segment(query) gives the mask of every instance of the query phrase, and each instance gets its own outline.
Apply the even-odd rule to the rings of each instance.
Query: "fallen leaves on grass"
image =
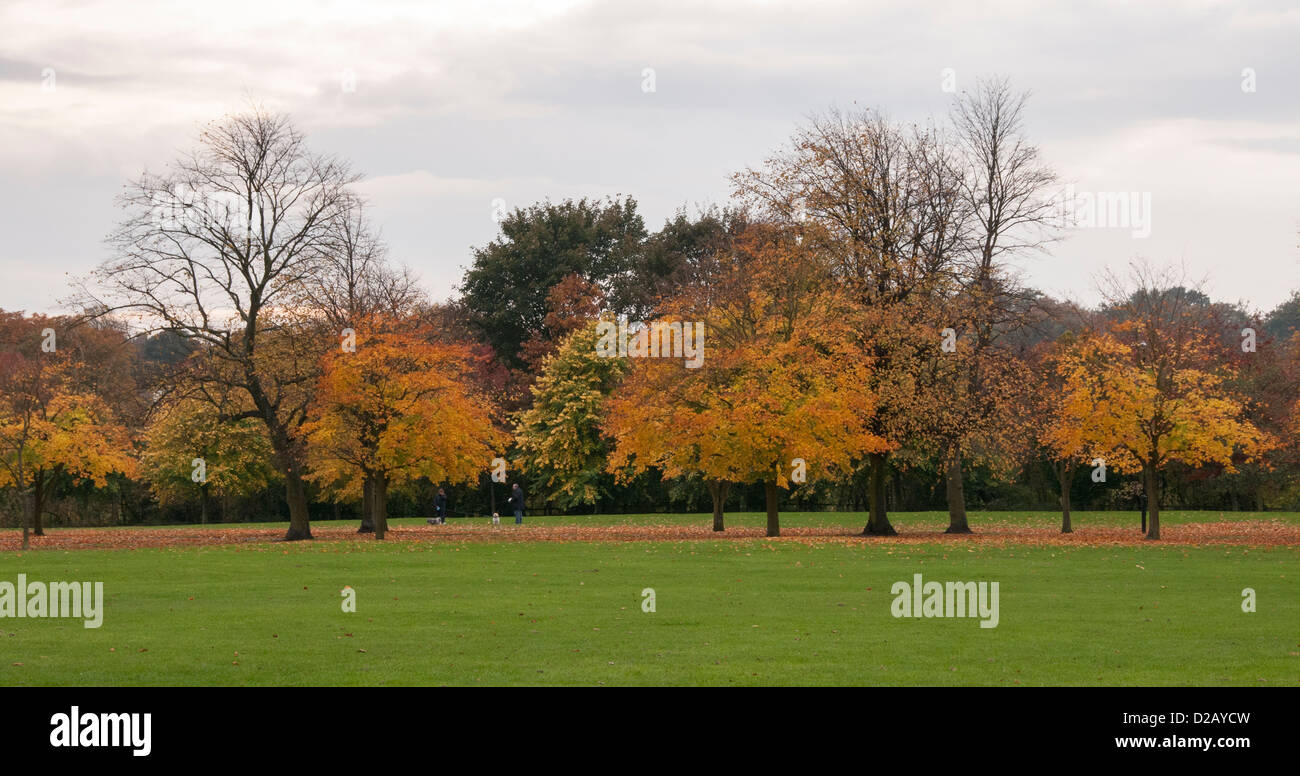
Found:
[[[869,537],[847,528],[827,525],[783,527],[781,541],[815,544],[906,546],[920,544],[961,544],[970,547],[1015,545],[1032,546],[1177,546],[1213,544],[1247,546],[1300,546],[1300,526],[1273,519],[1174,524],[1162,527],[1164,540],[1149,543],[1139,530],[1107,526],[1076,528],[1073,534],[1062,534],[1040,526],[992,521],[976,524],[973,534],[947,534],[937,527],[904,528],[894,537]],[[733,527],[720,534],[703,522],[696,524],[652,525],[595,525],[579,523],[521,526],[505,532],[474,523],[394,529],[384,543],[357,539],[354,527],[317,524],[313,529],[314,541],[346,543],[346,550],[366,550],[381,544],[409,542],[456,543],[703,541],[715,542],[766,539],[764,527]],[[31,541],[39,550],[175,548],[220,545],[249,545],[247,551],[264,552],[277,549],[288,555],[283,546],[267,546],[283,538],[283,529],[238,527],[86,528],[54,529]],[[17,550],[22,538],[11,531],[0,533],[0,550]]]

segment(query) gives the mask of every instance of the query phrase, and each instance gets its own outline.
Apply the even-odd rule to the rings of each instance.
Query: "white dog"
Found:
[[[499,513],[493,512],[491,520],[493,526],[497,526],[500,524],[500,520]]]

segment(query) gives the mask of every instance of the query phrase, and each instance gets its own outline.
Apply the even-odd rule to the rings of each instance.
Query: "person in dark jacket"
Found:
[[[447,496],[444,489],[440,487],[435,498],[435,509],[436,515],[440,524],[444,524],[447,516]]]
[[[522,524],[523,520],[524,499],[524,495],[519,484],[515,483],[512,487],[511,495],[509,501],[514,512],[516,524]]]

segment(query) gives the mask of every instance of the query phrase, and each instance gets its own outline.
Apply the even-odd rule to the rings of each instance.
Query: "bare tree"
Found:
[[[966,158],[967,172],[964,194],[974,219],[968,276],[975,286],[994,297],[998,279],[1006,277],[1007,267],[998,261],[1003,255],[1045,249],[1054,239],[1053,220],[1055,206],[1048,191],[1060,181],[1057,174],[1042,161],[1039,149],[1024,138],[1023,113],[1029,93],[1014,91],[1005,77],[980,80],[974,91],[962,93],[952,110],[952,121]],[[988,329],[997,323],[993,319],[980,322]]]
[[[980,80],[974,90],[959,96],[951,117],[964,159],[962,198],[969,217],[968,244],[961,269],[960,322],[971,329],[961,391],[956,392],[974,404],[968,408],[969,428],[977,429],[996,419],[989,416],[996,411],[988,374],[1001,359],[992,351],[1001,332],[1023,323],[1022,316],[1033,307],[1025,304],[1028,297],[1008,260],[1012,254],[1043,250],[1054,238],[1052,223],[1054,208],[1049,191],[1059,180],[1054,171],[1041,160],[1039,150],[1023,137],[1023,112],[1029,93],[1014,91],[1005,77]],[[943,458],[950,523],[947,533],[969,533],[963,483],[964,439],[954,437],[946,443]]]
[[[304,280],[300,290],[302,308],[319,311],[328,325],[337,333],[343,329],[353,328],[366,318],[376,316],[402,317],[428,303],[415,276],[405,267],[395,268],[388,262],[386,245],[367,220],[364,205],[359,197],[349,196],[343,206],[341,217],[334,222],[334,228],[317,272]]]
[[[293,305],[301,290],[330,261],[342,223],[355,211],[348,187],[358,179],[344,162],[308,151],[303,135],[283,116],[255,107],[211,124],[199,136],[197,148],[159,175],[145,173],[118,198],[126,215],[109,239],[116,255],[99,267],[83,290],[88,304],[103,304],[102,310],[128,312],[145,330],[171,332],[197,345],[201,356],[193,375],[203,396],[217,407],[223,422],[256,417],[265,423],[285,483],[290,519],[286,540],[311,539],[303,472],[303,448],[299,433],[320,353],[328,344],[320,331],[302,327],[304,314]]]

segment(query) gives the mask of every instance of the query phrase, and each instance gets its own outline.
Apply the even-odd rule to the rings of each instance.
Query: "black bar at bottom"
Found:
[[[1183,762],[1211,757],[1221,761],[1261,756],[1291,762],[1295,736],[1294,697],[1270,688],[916,688],[645,689],[247,688],[5,688],[0,709],[0,756],[52,765],[114,761],[123,765],[247,766],[277,752],[300,764],[344,765],[400,757],[450,764],[448,749],[492,763],[543,749],[553,754],[628,748],[636,758],[681,757],[683,745],[724,746],[742,760],[793,747],[813,755],[818,747],[860,744],[881,751],[906,751],[918,761],[985,757],[1052,757],[1051,762],[1105,761]]]

